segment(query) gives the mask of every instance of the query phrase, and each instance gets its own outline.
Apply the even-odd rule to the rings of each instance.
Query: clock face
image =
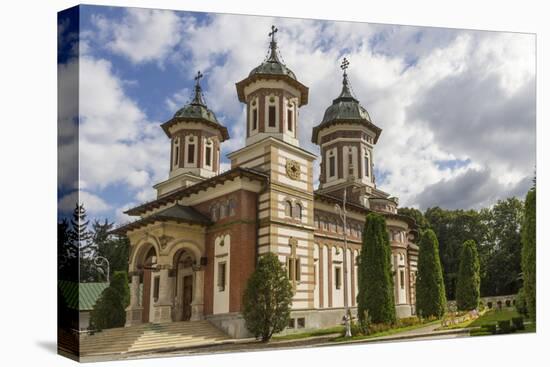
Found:
[[[287,160],[286,165],[286,172],[288,177],[294,180],[295,180],[299,179],[300,173],[300,167],[299,163],[293,160]]]

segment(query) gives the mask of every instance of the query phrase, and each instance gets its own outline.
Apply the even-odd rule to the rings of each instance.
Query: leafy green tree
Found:
[[[262,341],[266,342],[270,340],[273,334],[282,331],[288,325],[290,318],[290,310],[293,292],[291,284],[284,269],[276,255],[272,253],[268,253],[260,257],[257,267],[249,279],[243,297],[243,316],[248,330],[257,338],[261,338]]]
[[[517,312],[522,315],[526,316],[528,315],[527,302],[525,296],[525,292],[523,286],[518,292],[515,299],[515,307]]]
[[[413,208],[403,207],[405,208],[399,208],[398,210],[398,214],[405,215],[410,217],[414,219],[420,230],[423,231],[429,228],[430,227],[429,223],[422,212],[420,210]]]
[[[464,242],[471,239],[475,241],[479,246],[480,253],[484,254],[488,252],[487,242],[488,232],[488,228],[487,211],[463,210],[447,210],[437,207],[427,209],[425,216],[431,228],[435,233],[439,243],[439,249],[445,283],[446,295],[447,299],[455,299],[456,282],[458,277],[461,249]],[[485,271],[484,262],[482,262],[480,272]]]
[[[522,244],[521,259],[521,266],[523,274],[523,280],[525,296],[528,314],[532,320],[536,320],[536,188],[532,188],[528,193],[525,202],[525,214],[521,231],[521,240]]]
[[[114,224],[105,219],[103,222],[96,220],[92,223],[92,236],[94,256],[102,256],[109,260],[110,276],[117,271],[127,271],[128,266],[129,246],[129,239],[125,236],[114,235],[110,233],[114,228]],[[96,273],[96,279],[98,277]]]
[[[516,294],[520,288],[521,260],[521,237],[520,230],[523,217],[523,202],[514,197],[504,200],[500,200],[488,211],[489,215],[488,226],[488,248],[485,252],[480,251],[480,262],[482,263],[481,284],[481,293],[485,296],[512,294]]]
[[[428,317],[433,316],[440,317],[444,315],[446,308],[446,303],[445,288],[439,254],[439,245],[435,233],[430,228],[422,233],[419,245],[418,274],[416,281],[416,307],[418,314],[424,317]]]
[[[480,278],[479,273],[480,269],[476,243],[472,240],[464,242],[461,253],[457,284],[456,295],[457,306],[458,310],[472,310],[477,308],[479,304],[480,292]]]
[[[383,216],[373,213],[367,215],[364,229],[362,249],[360,257],[358,272],[358,314],[361,325],[364,325],[370,321],[365,319],[366,311],[371,323],[394,323],[396,320],[394,297],[394,289],[393,276],[391,266],[391,249],[385,220]]]
[[[94,306],[90,316],[90,325],[92,329],[100,330],[105,329],[124,326],[126,319],[126,314],[125,310],[130,301],[130,293],[128,283],[128,277],[126,272],[115,272],[109,286],[104,290]]]

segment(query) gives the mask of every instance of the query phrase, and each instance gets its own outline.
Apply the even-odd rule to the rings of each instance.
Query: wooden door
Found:
[[[143,273],[143,277],[142,306],[143,307],[142,312],[142,322],[146,323],[150,321],[149,318],[150,313],[151,285],[151,269],[145,269]]]
[[[183,282],[183,315],[182,320],[186,321],[190,319],[191,315],[191,308],[193,288],[193,275],[189,275],[184,277]]]

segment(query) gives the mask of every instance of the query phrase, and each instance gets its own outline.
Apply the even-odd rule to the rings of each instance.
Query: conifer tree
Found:
[[[394,323],[396,320],[394,297],[394,287],[393,276],[391,266],[391,250],[384,217],[375,213],[371,213],[367,215],[363,236],[363,243],[360,257],[358,273],[358,314],[360,323],[365,326],[368,321],[374,323]],[[365,320],[366,313],[371,320]]]
[[[463,243],[460,259],[456,293],[457,310],[469,311],[477,308],[479,304],[480,294],[480,267],[476,243],[472,240],[468,240]]]
[[[290,317],[290,310],[293,292],[291,284],[284,269],[276,255],[271,252],[261,256],[255,270],[249,279],[243,297],[243,316],[248,330],[257,338],[261,338],[262,341],[266,342],[270,340],[273,334],[281,331],[288,325]]]
[[[90,327],[93,329],[99,330],[117,327],[121,327],[125,325],[126,315],[125,309],[129,305],[130,297],[128,282],[127,272],[120,271],[114,273],[110,286],[105,289],[96,303],[90,315]]]
[[[418,272],[416,280],[416,305],[417,313],[423,317],[429,317],[431,316],[440,317],[444,315],[446,308],[446,301],[444,281],[439,254],[439,246],[437,238],[433,230],[429,229],[422,233],[419,245]]]
[[[521,265],[523,276],[523,290],[528,314],[531,319],[536,320],[536,190],[534,187],[528,192],[525,203],[525,213],[521,231],[522,252],[521,253]]]

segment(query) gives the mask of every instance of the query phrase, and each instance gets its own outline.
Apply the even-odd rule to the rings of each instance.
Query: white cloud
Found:
[[[424,205],[429,188],[446,200],[443,182],[455,182],[482,171],[486,182],[496,182],[494,197],[510,194],[534,169],[534,151],[525,145],[534,144],[534,96],[534,37],[527,35],[339,22],[330,22],[231,15],[210,15],[208,21],[197,23],[191,16],[131,8],[118,24],[99,16],[94,19],[98,35],[113,52],[126,56],[134,63],[157,62],[160,66],[169,61],[180,67],[188,81],[198,69],[206,75],[203,85],[208,105],[230,132],[231,139],[222,145],[222,155],[244,146],[245,117],[243,105],[237,101],[235,82],[245,78],[251,69],[261,63],[267,51],[269,26],[277,24],[280,51],[286,63],[310,90],[309,104],[300,110],[299,133],[301,146],[317,154],[319,148],[310,142],[312,127],[320,123],[325,110],[341,90],[340,60],[345,55],[351,62],[349,73],[355,94],[383,132],[375,151],[375,163],[380,176],[377,183],[381,189],[401,198],[402,205]],[[153,191],[146,188],[167,175],[168,144],[158,125],[150,122],[135,102],[125,96],[123,84],[106,60],[85,59],[80,71],[83,77],[94,75],[83,86],[89,98],[84,106],[83,150],[84,167],[93,167],[86,175],[86,187],[100,187],[122,181],[136,188],[136,200],[149,198]],[[190,99],[189,89],[182,89],[166,98],[165,104],[171,113]],[[478,191],[464,194],[470,196],[459,200],[465,205],[479,205],[482,187]],[[466,162],[458,166],[440,164],[456,160]],[[318,161],[314,168],[316,182],[319,170]]]
[[[99,38],[105,41],[105,46],[114,53],[122,55],[130,59],[134,63],[159,62],[162,66],[162,62],[177,44],[180,40],[182,23],[180,18],[173,11],[133,8],[128,8],[120,21],[115,23],[102,16],[94,16],[92,20],[98,31]]]
[[[74,191],[64,196],[59,200],[58,205],[59,211],[66,214],[69,214],[73,212],[77,204],[83,204],[89,216],[92,215],[105,213],[111,209],[111,205],[107,203],[100,197],[94,194],[83,190],[78,191]]]

